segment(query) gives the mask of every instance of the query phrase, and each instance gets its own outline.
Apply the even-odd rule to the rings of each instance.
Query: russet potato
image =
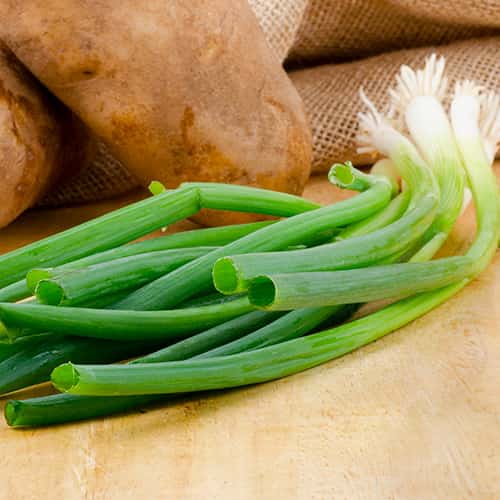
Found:
[[[35,203],[61,175],[69,175],[90,160],[93,153],[92,141],[82,123],[50,95],[29,73],[6,47],[0,43],[0,227],[7,225],[21,213]]]
[[[108,145],[112,152],[145,185],[155,179],[172,188],[184,181],[207,181],[243,184],[298,194],[302,191],[310,173],[311,139],[301,100],[280,64],[269,49],[259,25],[246,0],[152,0],[145,2],[127,0],[103,2],[98,0],[5,0],[0,3],[0,36],[17,56],[46,87],[80,117],[87,126]],[[224,223],[242,220],[241,216],[217,213],[204,213],[205,223]]]

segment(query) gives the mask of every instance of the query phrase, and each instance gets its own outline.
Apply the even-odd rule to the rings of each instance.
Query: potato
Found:
[[[88,135],[83,126],[74,116],[52,97],[47,92],[22,66],[8,49],[0,43],[0,200],[0,227],[5,226],[26,209],[30,207],[40,198],[63,171],[73,169],[78,165],[82,165],[90,151],[88,147]]]
[[[293,193],[301,193],[310,173],[311,139],[301,100],[282,68],[269,49],[257,21],[245,0],[151,0],[147,2],[84,0],[3,0],[0,5],[0,36],[34,75],[79,116],[144,185],[156,178],[172,188],[184,181],[208,181],[244,184]],[[230,218],[217,214],[215,222],[228,222]]]

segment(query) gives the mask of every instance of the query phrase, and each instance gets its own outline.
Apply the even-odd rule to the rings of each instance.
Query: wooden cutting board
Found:
[[[500,258],[496,258],[487,271],[449,302],[397,332],[350,355],[286,379],[248,388],[191,397],[180,403],[159,406],[106,419],[35,430],[12,430],[0,422],[0,499],[211,499],[345,499],[398,498],[421,499],[500,498],[500,307]],[[31,212],[0,233],[0,253],[88,219],[140,196],[136,194],[125,199],[85,207]],[[448,251],[462,251],[474,235],[473,210],[467,210],[446,246]],[[305,196],[326,203],[343,196],[322,178],[313,178],[309,184]],[[17,394],[21,397],[50,393],[50,387],[43,386]],[[186,221],[170,230],[181,230],[194,226]]]

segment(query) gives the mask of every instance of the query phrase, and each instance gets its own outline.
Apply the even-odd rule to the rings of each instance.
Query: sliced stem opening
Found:
[[[35,292],[37,298],[42,304],[53,305],[60,305],[64,298],[64,290],[59,284],[54,281],[41,279],[36,287]]]
[[[274,303],[276,295],[276,289],[274,284],[271,278],[264,276],[260,276],[252,280],[248,292],[248,296],[251,303],[258,307],[262,307],[264,308],[270,306]]]
[[[230,258],[220,258],[214,265],[212,273],[214,284],[218,291],[224,294],[233,294],[238,292],[240,287],[239,286],[238,272],[236,267]]]
[[[61,365],[54,369],[51,375],[51,380],[55,387],[59,390],[63,392],[69,391],[77,385],[79,380],[79,376],[78,372],[75,368],[71,363],[66,363]]]

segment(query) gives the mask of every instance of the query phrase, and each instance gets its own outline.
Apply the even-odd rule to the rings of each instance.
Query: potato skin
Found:
[[[40,198],[62,173],[63,169],[72,170],[84,163],[91,152],[89,135],[82,123],[51,96],[25,69],[5,45],[0,43],[0,200],[0,227],[7,225],[26,209],[30,207]]]
[[[310,173],[311,139],[301,100],[279,63],[268,48],[262,32],[246,0],[165,0],[105,2],[97,0],[4,0],[0,5],[0,36],[31,71],[40,80],[87,124],[144,185],[157,178],[171,188],[190,180],[245,184],[298,194],[302,191]],[[228,223],[243,218],[212,213],[204,219],[209,222]]]

